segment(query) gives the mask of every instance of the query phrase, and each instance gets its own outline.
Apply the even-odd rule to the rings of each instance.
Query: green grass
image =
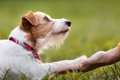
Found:
[[[10,32],[13,28],[21,23],[21,16],[27,12],[32,10],[33,11],[41,11],[47,13],[53,17],[56,18],[62,18],[64,17],[71,20],[72,24],[71,31],[64,45],[59,49],[50,49],[44,52],[45,54],[40,55],[44,62],[50,62],[62,60],[67,59],[73,59],[82,55],[87,55],[88,57],[95,53],[96,52],[102,50],[107,50],[112,48],[115,47],[120,40],[120,36],[119,38],[120,33],[119,29],[120,25],[120,0],[18,0],[13,0],[9,1],[5,0],[0,0],[0,38],[2,39],[7,38]],[[108,67],[100,68],[96,70],[85,73],[81,73],[77,72],[73,73],[68,73],[64,75],[47,76],[50,78],[44,80],[52,80],[50,79],[57,80],[97,80],[118,80],[120,76],[120,67],[119,63],[115,65],[113,65]]]

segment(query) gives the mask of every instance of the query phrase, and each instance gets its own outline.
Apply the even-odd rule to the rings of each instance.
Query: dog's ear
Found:
[[[22,17],[22,27],[26,30],[30,30],[32,28],[30,27],[37,26],[38,22],[35,16],[32,12],[30,12],[28,13]]]

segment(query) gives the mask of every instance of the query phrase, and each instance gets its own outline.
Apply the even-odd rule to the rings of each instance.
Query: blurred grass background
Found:
[[[85,55],[90,56],[94,53],[101,50],[107,50],[111,48],[115,47],[120,40],[120,0],[0,0],[0,39],[2,39],[7,38],[10,32],[13,28],[21,23],[21,16],[25,14],[26,12],[31,11],[40,11],[44,12],[48,14],[52,17],[55,18],[63,18],[63,17],[71,20],[72,21],[72,25],[70,33],[64,45],[62,45],[60,49],[50,49],[44,52],[45,54],[40,55],[44,62],[50,62],[57,61],[65,59],[73,59],[82,55]]]

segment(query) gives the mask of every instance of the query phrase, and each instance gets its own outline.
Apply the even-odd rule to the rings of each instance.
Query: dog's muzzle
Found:
[[[70,27],[71,26],[71,22],[69,21],[64,22],[66,23],[66,25]]]

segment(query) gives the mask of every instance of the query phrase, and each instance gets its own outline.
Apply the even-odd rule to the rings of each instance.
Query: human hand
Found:
[[[107,52],[103,51],[99,51],[95,53],[91,56],[91,57],[85,60],[82,60],[78,66],[79,66],[79,70],[83,72],[89,71],[94,69],[105,65],[105,60],[106,62],[105,58],[106,60],[105,53]]]

